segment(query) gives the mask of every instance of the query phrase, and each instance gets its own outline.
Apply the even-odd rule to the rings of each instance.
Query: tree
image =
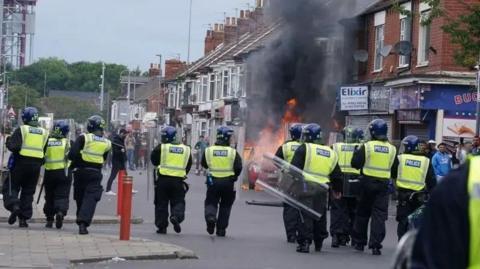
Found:
[[[22,109],[28,106],[33,106],[38,107],[39,103],[39,95],[37,91],[25,85],[21,84],[19,85],[14,85],[9,87],[8,96],[8,104],[12,106],[16,110]]]
[[[39,93],[43,93],[44,88],[45,84],[45,73],[47,77],[47,83],[48,89],[53,90],[64,90],[66,82],[71,79],[72,75],[68,68],[68,64],[63,60],[55,58],[49,58],[47,59],[41,59],[35,63],[31,65],[25,67],[13,73],[13,80],[21,84],[24,84],[34,89]]]

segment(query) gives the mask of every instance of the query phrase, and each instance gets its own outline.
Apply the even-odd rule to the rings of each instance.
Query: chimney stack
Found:
[[[187,69],[187,65],[186,62],[183,62],[177,59],[171,59],[165,61],[165,80],[171,80],[176,78],[176,76],[183,72]]]
[[[215,23],[213,29],[214,30],[208,30],[207,33],[205,40],[205,47],[204,51],[205,55],[206,55],[217,48],[217,47],[225,41],[225,37],[224,28],[223,24],[221,24]]]

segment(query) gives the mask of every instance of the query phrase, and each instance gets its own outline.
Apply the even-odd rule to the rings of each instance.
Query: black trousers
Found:
[[[362,181],[362,189],[357,208],[357,213],[355,217],[353,238],[352,243],[363,246],[367,245],[367,232],[369,223],[370,221],[370,239],[368,243],[369,248],[376,248],[381,249],[383,240],[384,240],[386,233],[385,223],[388,217],[388,207],[389,203],[388,188],[388,180],[379,180],[368,178],[364,178]]]
[[[77,224],[83,223],[88,226],[90,225],[94,215],[97,203],[100,201],[102,195],[103,189],[101,184],[102,178],[102,174],[100,169],[92,168],[78,168],[73,171],[74,185],[74,199],[76,202],[77,207],[76,216],[76,220]]]
[[[183,179],[179,178],[175,178],[163,177],[159,176],[155,185],[155,195],[154,199],[155,211],[155,224],[157,228],[162,229],[168,227],[169,207],[170,205],[170,215],[176,217],[179,223],[183,222],[185,215],[185,191]]]
[[[205,202],[205,218],[206,220],[213,217],[217,220],[216,225],[217,229],[226,229],[228,226],[232,207],[236,197],[236,192],[234,188],[235,181],[231,179],[222,179],[212,178],[213,183],[211,186],[207,186],[207,190]]]
[[[415,191],[399,190],[398,193],[397,209],[396,220],[398,223],[397,228],[397,232],[398,240],[402,239],[401,238],[408,230],[409,225],[408,220],[408,216],[418,209],[422,204],[415,201],[410,201],[410,197]]]
[[[301,244],[305,242],[310,243],[313,241],[316,244],[321,244],[324,239],[328,237],[327,224],[327,218],[326,214],[327,208],[327,193],[323,192],[316,192],[311,195],[303,197],[299,197],[299,201],[310,208],[323,215],[318,221],[312,217],[307,213],[303,213],[299,214],[298,220],[298,233],[297,242]],[[314,183],[308,183],[311,184],[316,184]]]
[[[12,211],[16,209],[20,210],[18,217],[24,219],[30,219],[33,213],[32,208],[32,204],[39,176],[41,165],[40,163],[22,162],[18,162],[10,173],[10,178],[5,181],[3,187],[3,197],[4,206],[7,210]]]
[[[353,232],[353,228],[357,203],[357,199],[352,197],[343,197],[340,199],[336,199],[331,196],[330,207],[330,235],[343,235],[350,236]]]
[[[283,219],[286,232],[287,239],[292,238],[296,238],[297,236],[297,232],[298,226],[297,228],[299,217],[299,210],[285,203],[283,205]]]
[[[63,215],[66,215],[69,207],[69,198],[71,186],[71,179],[65,175],[65,169],[61,169],[57,170],[45,170],[44,180],[45,202],[43,210],[48,220],[53,220],[54,215],[59,212],[63,213]]]
[[[126,168],[123,168],[114,164],[113,163],[110,175],[107,183],[106,190],[107,192],[111,190],[113,182],[117,176],[120,170],[124,169]]]

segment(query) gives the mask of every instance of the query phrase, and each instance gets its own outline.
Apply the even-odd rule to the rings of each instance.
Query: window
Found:
[[[176,93],[176,109],[179,109],[181,104],[180,99],[181,101],[181,95],[183,90],[183,86],[181,83],[179,86],[178,84],[178,89]]]
[[[201,88],[202,86],[201,94],[201,98],[200,100],[202,103],[207,101],[208,87],[208,76],[203,76],[201,80],[202,81]]]
[[[239,68],[239,91],[241,95],[241,97],[246,97],[246,79],[245,70],[243,66],[242,66],[240,67]]]
[[[411,41],[411,17],[410,17],[405,14],[400,14],[400,41]],[[410,56],[404,56],[400,55],[399,58],[399,67],[408,67],[409,65]],[[411,12],[411,2],[407,2],[407,3],[402,4],[402,8],[407,12]]]
[[[418,54],[418,58],[417,65],[419,66],[428,65],[429,61],[430,39],[430,25],[424,25],[422,22],[427,18],[430,16],[430,10],[426,10],[421,12],[420,20],[419,35]]]
[[[192,104],[196,104],[200,103],[201,100],[200,99],[202,87],[201,86],[200,80],[198,80],[194,82],[194,91],[191,98]]]
[[[223,75],[223,86],[222,97],[224,98],[228,97],[229,87],[230,79],[229,75],[229,71],[228,70],[224,70]]]
[[[229,95],[234,97],[235,98],[239,97],[238,94],[238,67],[232,67],[230,73],[231,71],[231,91],[229,94]]]
[[[375,13],[374,17],[375,35],[375,45],[374,66],[374,72],[380,71],[382,70],[383,62],[383,57],[381,54],[381,52],[384,46],[384,32],[385,22],[386,12],[382,11],[380,12]]]
[[[383,61],[383,57],[381,54],[381,50],[383,49],[384,43],[384,25],[380,25],[375,27],[375,52],[374,67],[374,71],[381,71],[382,69]]]
[[[209,101],[213,101],[215,97],[215,74],[211,74],[210,77],[210,82],[209,97]]]
[[[222,74],[221,72],[217,72],[216,75],[216,90],[215,99],[217,100],[221,98],[222,86]]]

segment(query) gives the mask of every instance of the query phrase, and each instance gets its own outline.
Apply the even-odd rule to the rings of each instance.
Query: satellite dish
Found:
[[[384,57],[385,57],[389,56],[393,48],[393,46],[391,45],[387,45],[385,46],[381,49],[380,54],[381,55]]]
[[[355,50],[354,57],[355,61],[362,62],[367,62],[368,60],[368,52],[365,50],[357,50],[356,52]]]
[[[401,41],[397,43],[396,43],[394,47],[394,51],[400,55],[404,56],[408,56],[412,53],[413,47],[411,42],[409,41]]]

